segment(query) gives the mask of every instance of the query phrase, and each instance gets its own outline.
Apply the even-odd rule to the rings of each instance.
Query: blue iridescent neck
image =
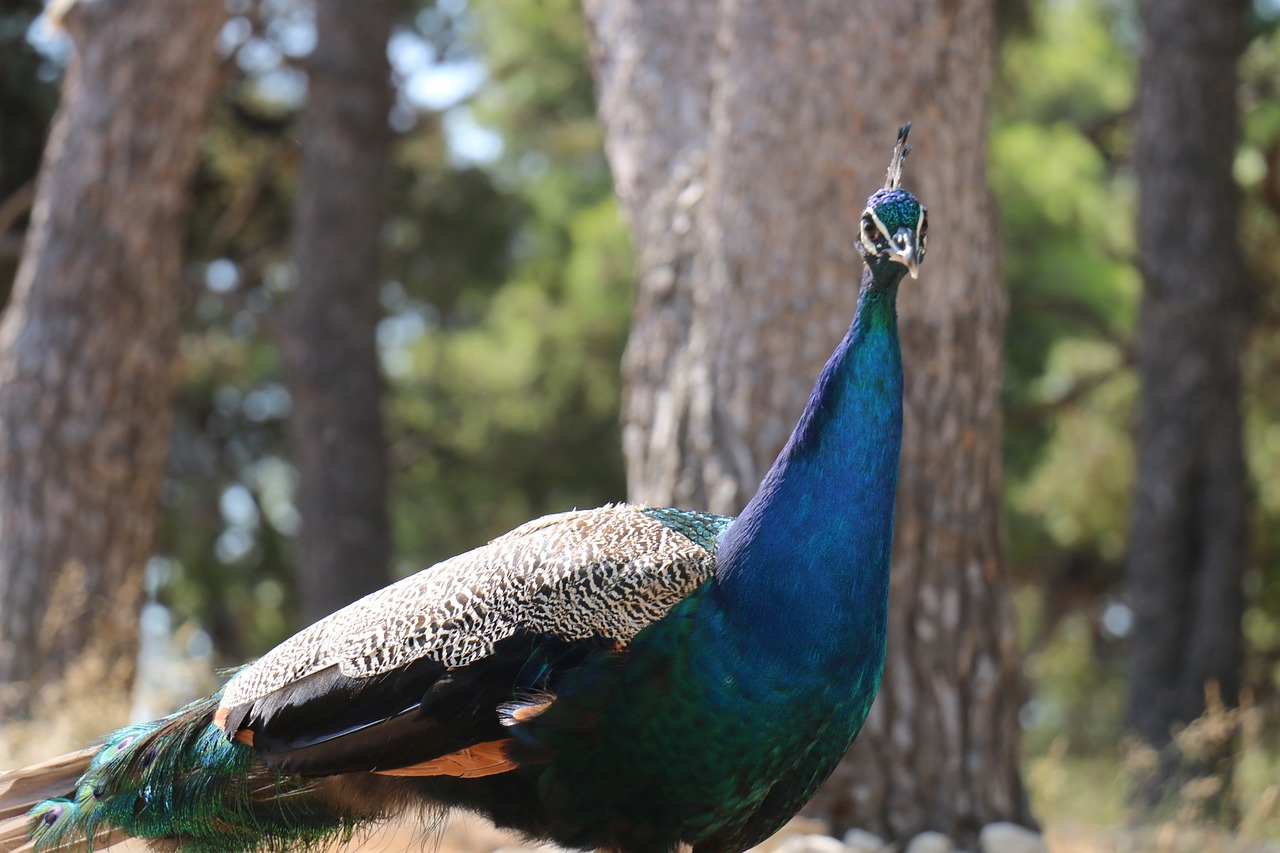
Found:
[[[716,594],[727,612],[767,630],[751,633],[767,637],[770,622],[779,626],[773,642],[795,645],[800,654],[802,644],[838,645],[854,632],[877,631],[883,639],[902,418],[902,375],[895,302],[903,268],[895,263],[874,277],[866,270],[852,326],[822,372],[791,437],[744,511],[726,532],[718,551]]]

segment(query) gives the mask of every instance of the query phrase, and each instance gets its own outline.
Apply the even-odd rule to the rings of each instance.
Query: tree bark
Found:
[[[686,197],[693,207],[692,275],[664,275],[648,268],[654,235],[646,215],[675,223],[677,216],[652,209],[662,193],[622,187],[651,208],[630,217],[642,264],[638,317],[646,351],[663,354],[668,373],[628,371],[629,383],[657,382],[658,390],[631,387],[630,397],[663,400],[666,406],[628,407],[626,430],[650,439],[640,453],[628,442],[631,498],[735,512],[747,501],[798,417],[814,379],[851,320],[861,263],[856,247],[857,222],[869,193],[880,186],[897,125],[912,118],[917,155],[908,162],[906,182],[934,212],[934,231],[920,282],[906,281],[899,297],[907,390],[890,619],[889,661],[880,697],[852,753],[810,808],[838,831],[857,825],[898,840],[932,828],[971,843],[981,825],[996,820],[1031,821],[1016,765],[1021,684],[1001,554],[999,377],[1005,299],[1000,283],[993,210],[985,182],[987,105],[994,51],[994,12],[989,0],[909,4],[815,0],[785,6],[760,0],[723,0],[718,8],[714,46],[696,45],[711,65],[705,178]],[[615,33],[596,26],[596,57],[688,55],[644,42],[669,31],[655,25]],[[644,314],[665,297],[647,292],[666,285],[689,289],[687,313],[652,326]],[[617,158],[613,139],[645,124],[619,122],[606,78],[600,89],[611,158]],[[654,126],[665,121],[641,96],[633,106]],[[637,4],[645,15],[665,14],[669,4]],[[634,169],[635,181],[670,169]],[[676,87],[684,75],[678,68],[667,75]]]
[[[396,6],[389,0],[353,4],[344,0],[316,0],[318,43],[310,64],[309,89],[303,120],[303,151],[293,248],[298,285],[291,304],[285,347],[293,404],[290,435],[299,477],[297,503],[302,520],[298,560],[298,591],[301,617],[308,623],[388,583],[391,544],[387,489],[388,473],[382,405],[384,382],[380,370],[375,331],[381,318],[381,228],[384,221],[391,138],[387,117],[391,106],[390,70],[386,52]]]
[[[701,235],[694,222],[705,187],[706,150],[710,113],[711,81],[710,46],[714,44],[718,3],[701,0],[585,0],[584,7],[592,31],[591,48],[601,118],[607,127],[606,148],[617,190],[635,239],[640,280],[633,326],[624,359],[625,386],[623,439],[631,499],[644,503],[673,503],[685,506],[710,506],[705,481],[694,460],[685,457],[679,435],[698,391],[689,368],[688,335],[693,327],[694,264]]]
[[[1139,184],[1139,245],[1145,286],[1139,326],[1140,420],[1137,437],[1137,478],[1129,558],[1129,597],[1134,611],[1129,727],[1143,742],[1166,753],[1159,772],[1136,781],[1135,805],[1148,810],[1186,773],[1212,772],[1228,756],[1227,742],[1192,760],[1171,743],[1173,729],[1199,717],[1206,709],[1206,689],[1216,689],[1228,708],[1238,701],[1241,656],[1242,576],[1247,557],[1247,477],[1242,447],[1241,360],[1248,329],[1248,283],[1238,238],[1240,195],[1231,173],[1240,124],[1236,96],[1238,62],[1245,47],[1247,2],[1236,0],[1208,7],[1193,0],[1150,0],[1139,5],[1144,34],[1140,71],[1135,161]]]
[[[70,7],[64,22],[77,45],[45,156],[13,298],[0,327],[0,687],[0,713],[25,714],[40,693],[78,666],[74,693],[84,696],[118,695],[132,683],[143,567],[151,552],[169,436],[184,214],[216,78],[214,43],[222,17],[221,3],[204,0],[99,0]]]

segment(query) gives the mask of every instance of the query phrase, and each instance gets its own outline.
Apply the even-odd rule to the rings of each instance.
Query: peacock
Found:
[[[808,800],[851,745],[878,691],[885,655],[891,541],[902,422],[902,372],[895,303],[903,275],[916,277],[926,249],[927,211],[900,184],[910,124],[900,130],[884,186],[868,200],[856,242],[865,264],[852,325],[826,365],[789,440],[740,516],[622,504],[546,516],[367,596],[307,628],[233,675],[219,692],[166,718],[117,731],[90,748],[0,776],[0,850],[86,850],[126,837],[146,838],[154,849],[189,851],[295,850],[341,838],[408,808],[472,810],[527,836],[572,848],[647,853],[691,847],[695,853],[742,851],[771,835]]]

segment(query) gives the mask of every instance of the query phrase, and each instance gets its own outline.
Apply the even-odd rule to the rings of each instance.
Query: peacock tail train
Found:
[[[92,748],[0,775],[0,852],[91,850],[128,836],[146,839],[154,849],[217,853],[296,850],[339,839],[408,808],[472,810],[534,839],[618,853],[739,853],[771,835],[810,798],[857,736],[876,694],[884,663],[894,502],[902,426],[902,371],[895,302],[904,275],[915,277],[926,252],[927,212],[900,184],[909,125],[902,128],[883,188],[870,196],[855,242],[865,264],[853,322],[821,374],[791,437],[739,517],[620,504],[547,516],[367,596],[305,629],[234,675],[220,692],[160,721],[123,728]]]
[[[122,728],[103,739],[100,747],[69,755],[75,777],[59,796],[42,797],[27,813],[13,817],[1,809],[23,796],[18,778],[0,777],[0,850],[87,850],[128,837],[150,839],[194,853],[235,850],[279,850],[300,848],[350,836],[355,828],[353,817],[325,798],[321,782],[283,775],[265,768],[252,747],[226,737],[211,721],[219,699],[216,694],[159,721]],[[366,813],[364,821],[379,816]]]

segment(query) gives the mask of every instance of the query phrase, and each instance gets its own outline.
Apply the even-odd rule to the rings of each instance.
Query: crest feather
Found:
[[[899,129],[896,143],[892,155],[890,164],[887,171],[884,189],[890,190],[899,188],[901,182],[903,165],[907,156],[911,149],[907,142],[908,135],[912,124],[908,121]]]

